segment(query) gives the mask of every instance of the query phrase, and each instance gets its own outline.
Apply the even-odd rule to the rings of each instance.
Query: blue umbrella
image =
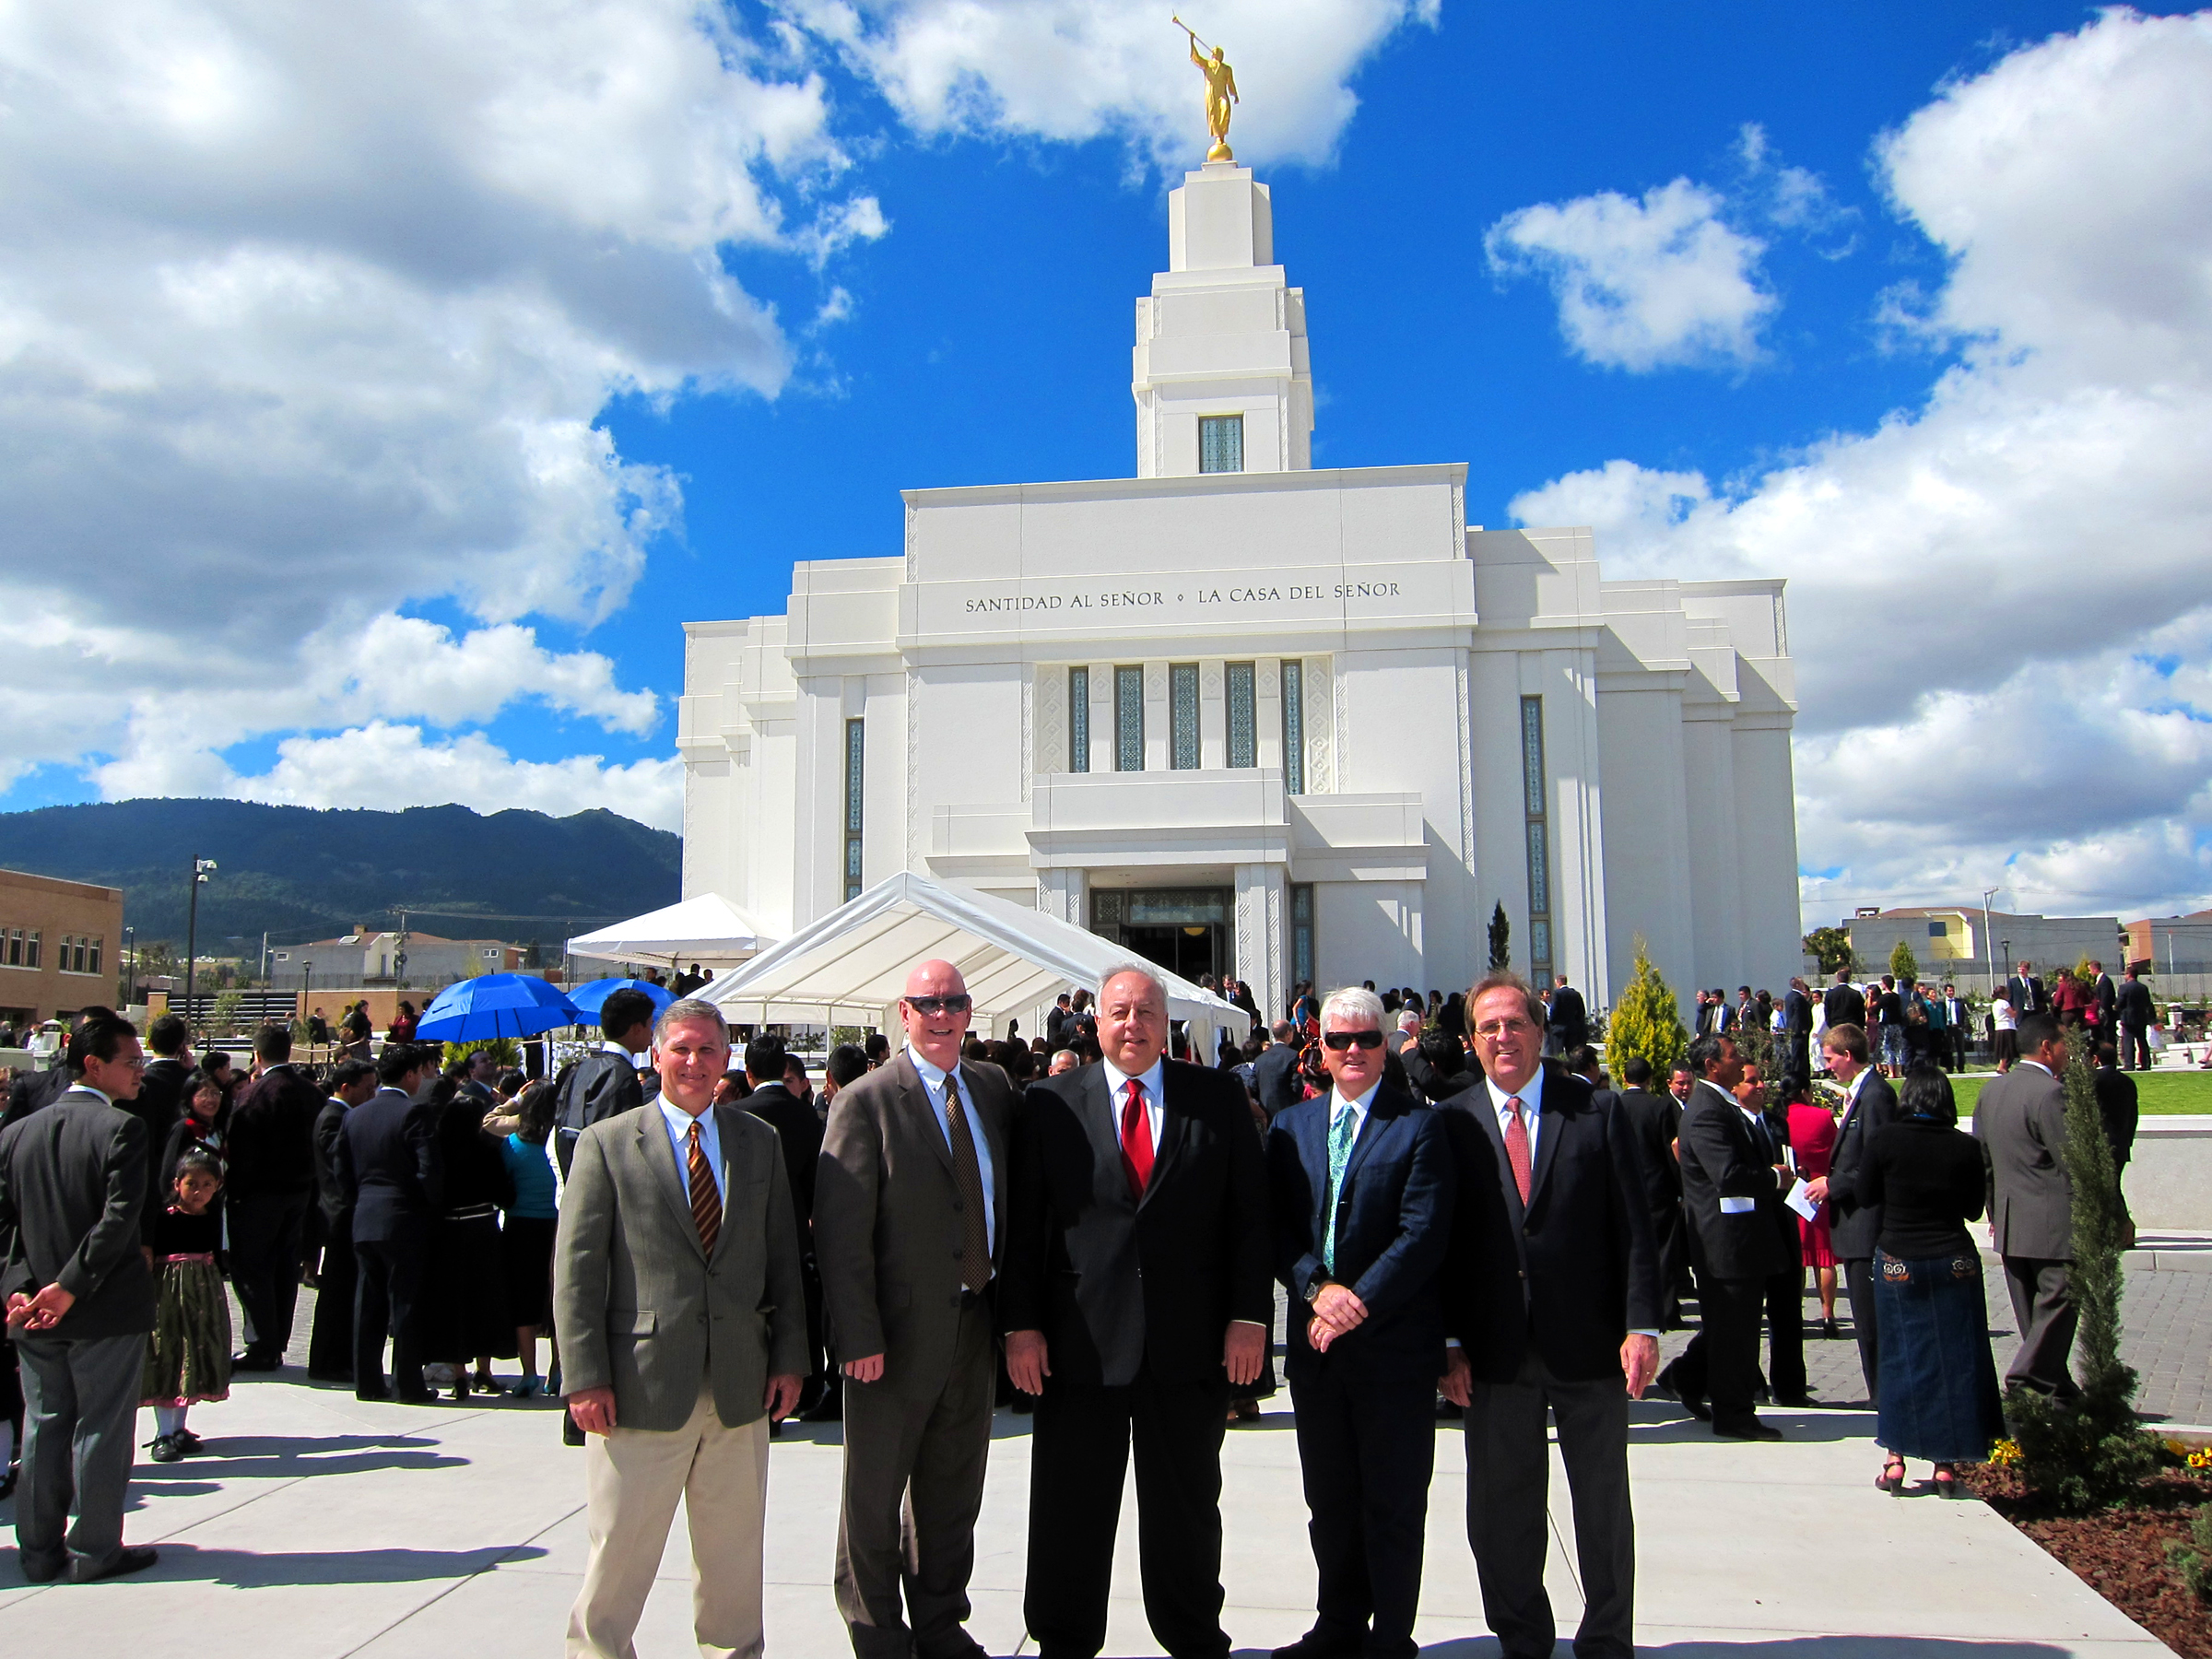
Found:
[[[557,987],[536,976],[502,972],[460,981],[441,991],[424,1012],[416,1033],[419,1041],[472,1041],[503,1037],[520,1038],[582,1022],[579,1008]]]
[[[575,987],[568,994],[571,1002],[583,1017],[578,1023],[595,1024],[606,998],[617,990],[634,990],[643,992],[653,1001],[656,1017],[677,999],[665,987],[635,978],[606,978]]]

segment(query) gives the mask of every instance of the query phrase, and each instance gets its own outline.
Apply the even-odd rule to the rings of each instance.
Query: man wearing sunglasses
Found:
[[[858,1659],[964,1659],[983,1650],[963,1628],[989,1443],[996,1367],[993,1304],[1006,1253],[1012,1088],[998,1066],[962,1064],[959,1053],[972,1018],[972,999],[954,965],[931,959],[912,970],[899,1006],[906,1041],[885,1064],[839,1090],[828,1112],[814,1195],[814,1242],[825,1304],[826,1335],[843,1375],[843,1484],[834,1593]]]
[[[1030,1087],[1016,1127],[1012,1234],[999,1305],[1012,1381],[1039,1400],[1035,1409],[1025,1618],[1041,1659],[1092,1659],[1103,1645],[1124,1477],[1135,1448],[1145,1608],[1154,1636],[1176,1659],[1225,1659],[1230,1645],[1221,1625],[1220,1453],[1230,1392],[1249,1394],[1265,1369],[1273,1309],[1264,1158],[1241,1084],[1227,1073],[1163,1058],[1170,1034],[1166,989],[1150,969],[1131,965],[1100,985],[1097,1029],[1104,1060]]]
[[[1544,1587],[1548,1469],[1547,1417],[1554,1421],[1572,1500],[1584,1614],[1573,1643],[1578,1659],[1632,1659],[1634,1546],[1627,1455],[1629,1399],[1641,1397],[1657,1367],[1663,1284],[1632,1127],[1616,1106],[1596,1100],[1587,1081],[1542,1058],[1546,1006],[1523,981],[1500,971],[1471,990],[1465,1012],[1484,1078],[1441,1109],[1460,1166],[1456,1217],[1445,1279],[1445,1316],[1453,1339],[1441,1392],[1465,1408],[1467,1528],[1489,1624],[1507,1659],[1549,1659],[1556,1641],[1553,1611]]]
[[[1428,1494],[1435,1451],[1433,1399],[1446,1331],[1438,1279],[1448,1244],[1456,1174],[1442,1120],[1384,1080],[1383,1006],[1371,990],[1335,991],[1321,1008],[1322,1061],[1333,1083],[1329,1095],[1288,1108],[1274,1120],[1266,1142],[1278,1277],[1292,1297],[1286,1358],[1319,1582],[1316,1625],[1300,1641],[1277,1651],[1277,1659],[1398,1659],[1414,1654]]]

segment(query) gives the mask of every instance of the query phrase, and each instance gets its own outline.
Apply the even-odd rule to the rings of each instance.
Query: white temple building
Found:
[[[1309,455],[1314,407],[1302,294],[1275,262],[1269,191],[1244,166],[1222,161],[1191,173],[1170,198],[1170,265],[1135,306],[1135,477],[904,491],[904,547],[893,557],[798,562],[782,614],[688,623],[678,744],[686,763],[684,894],[717,892],[782,935],[901,869],[962,883],[1050,912],[1186,975],[1234,972],[1277,1017],[1295,981],[1463,989],[1485,968],[1492,907],[1503,904],[1517,969],[1565,975],[1603,1006],[1627,983],[1637,935],[1673,985],[1783,985],[1801,967],[1791,736],[1795,704],[1781,581],[1605,581],[1588,528],[1489,531],[1465,524],[1464,464],[1313,470]]]

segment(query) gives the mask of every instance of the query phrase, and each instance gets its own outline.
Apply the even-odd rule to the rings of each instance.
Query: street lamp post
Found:
[[[135,1002],[135,928],[127,925],[123,930],[124,947],[126,974],[124,1002],[125,1008],[129,1007]]]
[[[188,910],[188,939],[187,977],[185,1018],[188,1023],[192,1020],[196,963],[196,910],[198,887],[208,880],[208,873],[218,868],[215,861],[199,857],[195,854],[192,862],[193,866]]]
[[[1994,1001],[1995,991],[1994,959],[1989,948],[1992,937],[1990,901],[1996,892],[2004,889],[1996,886],[1983,889],[1983,904],[1984,925],[1983,943],[1990,994]]]

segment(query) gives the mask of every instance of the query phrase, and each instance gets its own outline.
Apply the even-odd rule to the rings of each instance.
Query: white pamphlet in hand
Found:
[[[1818,1218],[1818,1205],[1807,1197],[1808,1184],[1802,1179],[1797,1179],[1784,1200],[1785,1204],[1806,1220],[1811,1221]]]

